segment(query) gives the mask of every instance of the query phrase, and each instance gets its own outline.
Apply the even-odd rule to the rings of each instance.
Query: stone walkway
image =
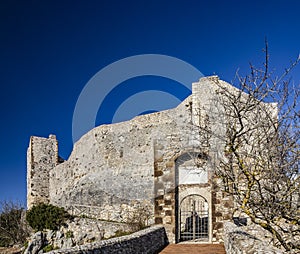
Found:
[[[162,254],[177,254],[175,253],[185,254],[189,253],[190,254],[226,254],[223,244],[170,244],[164,249],[159,253]]]

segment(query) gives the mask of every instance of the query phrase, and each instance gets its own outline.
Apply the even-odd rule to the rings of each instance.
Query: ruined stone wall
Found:
[[[58,144],[55,135],[50,135],[49,138],[44,138],[31,136],[29,146],[27,152],[27,206],[29,210],[34,204],[43,203],[49,203],[49,176],[50,172],[58,163]]]
[[[211,200],[212,196],[211,185],[211,178],[219,155],[224,149],[224,141],[219,137],[224,137],[225,128],[222,113],[216,94],[217,82],[224,82],[215,77],[201,79],[199,82],[193,84],[193,94],[180,104],[177,108],[147,115],[139,116],[127,122],[96,127],[83,136],[74,146],[72,153],[67,161],[54,168],[50,174],[50,203],[72,210],[76,208],[85,209],[91,215],[100,219],[125,222],[142,206],[149,208],[151,213],[146,223],[161,223],[165,225],[170,239],[174,242],[176,230],[176,219],[178,208],[178,175],[178,171],[175,166],[177,158],[183,154],[191,152],[207,156],[208,164],[206,170],[208,177],[207,181],[201,188],[210,205],[210,220],[213,213]],[[219,229],[214,239],[221,239],[221,233]],[[211,220],[211,230],[215,226]]]
[[[92,130],[82,137],[75,145],[72,153],[67,161],[59,165],[51,171],[50,184],[50,195],[51,203],[68,208],[76,205],[91,206],[98,210],[98,218],[117,221],[126,221],[126,216],[135,206],[146,205],[153,207],[150,211],[154,212],[153,200],[154,196],[154,172],[155,156],[155,146],[156,140],[161,140],[166,154],[175,154],[186,147],[191,136],[186,127],[187,123],[191,122],[191,113],[184,102],[175,109],[137,117],[130,121],[109,125],[103,125]]]
[[[135,233],[130,235],[111,239],[102,241],[80,246],[75,247],[67,249],[63,249],[49,252],[49,254],[83,254],[104,253],[102,254],[119,253],[130,254],[141,253],[148,254],[159,253],[164,247],[168,245],[168,241],[164,227],[158,226],[154,226]]]
[[[31,171],[31,166],[38,157],[49,158],[44,161],[40,158],[38,163],[39,167],[45,169],[35,182],[41,181],[42,185],[36,191],[39,196],[43,196],[45,201],[65,208],[70,211],[79,210],[79,213],[105,220],[124,222],[129,221],[141,207],[146,207],[151,212],[147,217],[147,223],[161,223],[165,225],[170,241],[174,242],[178,228],[176,220],[178,216],[178,200],[184,198],[183,193],[189,194],[188,188],[195,190],[195,185],[200,189],[195,192],[208,200],[210,217],[210,232],[209,241],[222,241],[222,220],[229,218],[231,204],[218,188],[214,188],[212,178],[219,159],[223,155],[226,129],[223,110],[216,92],[218,85],[231,86],[215,77],[207,77],[193,84],[193,94],[184,101],[177,107],[173,109],[137,117],[127,122],[96,127],[83,136],[75,145],[69,159],[63,163],[57,165],[57,149],[50,145],[51,149],[46,148],[47,139],[38,139],[40,143],[39,148],[32,145],[36,143],[35,138],[31,142],[28,159],[30,166],[28,170],[30,183],[28,187],[30,205],[34,192],[31,186],[32,172],[37,172],[35,168]],[[181,155],[191,154],[202,155],[206,166],[204,170],[208,180],[200,184],[179,186],[179,171],[175,164]],[[222,208],[229,205],[228,209]],[[41,149],[40,153],[35,149]]]

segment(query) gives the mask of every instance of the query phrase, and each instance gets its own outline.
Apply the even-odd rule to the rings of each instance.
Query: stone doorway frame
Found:
[[[188,241],[201,242],[207,242],[209,233],[208,230],[209,222],[209,218],[210,214],[208,212],[209,209],[207,200],[203,197],[199,195],[191,195],[184,198],[179,205],[179,211],[180,211],[179,215],[178,224],[178,237],[180,242]]]
[[[183,200],[187,197],[193,195],[201,196],[202,197],[207,201],[208,205],[208,241],[196,241],[193,243],[212,243],[212,197],[211,193],[210,186],[190,185],[181,185],[176,188],[176,194],[175,192],[176,197],[175,214],[176,219],[175,228],[176,229],[175,234],[175,239],[176,243],[180,243],[180,205]]]
[[[180,204],[185,197],[192,195],[198,195],[203,197],[207,201],[208,205],[208,212],[209,216],[208,221],[208,241],[194,242],[197,243],[212,243],[213,233],[212,235],[213,229],[212,218],[213,214],[212,209],[212,188],[211,184],[212,170],[211,159],[208,154],[202,151],[192,149],[190,150],[183,151],[178,155],[174,159],[175,187],[176,185],[175,192],[175,208],[174,206],[175,212],[175,242],[178,243],[179,241],[179,237],[180,213],[179,215],[180,208]],[[206,161],[207,178],[207,182],[188,184],[180,184],[179,174],[180,166],[183,161],[187,161],[191,159],[193,160],[199,158],[202,160]],[[197,167],[196,163],[194,167]]]

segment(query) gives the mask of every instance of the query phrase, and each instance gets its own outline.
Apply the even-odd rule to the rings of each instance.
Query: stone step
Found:
[[[226,254],[225,249],[223,244],[170,244],[159,253],[161,254],[177,254],[175,253],[185,254],[189,253],[190,254]]]

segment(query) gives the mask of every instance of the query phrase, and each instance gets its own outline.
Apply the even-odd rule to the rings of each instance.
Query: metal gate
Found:
[[[191,195],[186,197],[181,201],[179,215],[180,213],[179,234],[179,241],[187,241],[191,240],[198,241],[208,241],[209,233],[208,235],[209,221],[208,204],[206,200],[202,196],[198,195]]]

